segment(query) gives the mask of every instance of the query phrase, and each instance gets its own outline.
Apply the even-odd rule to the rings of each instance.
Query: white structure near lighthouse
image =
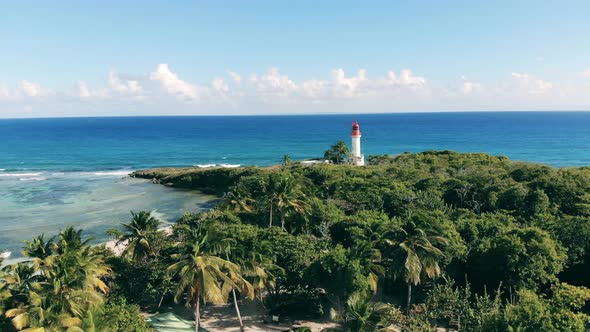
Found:
[[[359,125],[357,121],[354,121],[352,125],[352,131],[351,135],[352,143],[352,149],[351,153],[349,157],[349,162],[353,165],[358,166],[362,166],[365,164],[364,157],[361,153],[361,139],[362,135],[361,134]]]

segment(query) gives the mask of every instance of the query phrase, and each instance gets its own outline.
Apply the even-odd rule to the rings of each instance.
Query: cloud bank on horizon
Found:
[[[169,64],[160,63],[149,73],[123,73],[113,70],[106,74],[101,85],[91,86],[84,80],[80,80],[70,89],[54,90],[37,82],[22,80],[18,86],[0,85],[0,118],[67,116],[189,115],[278,114],[411,112],[432,111],[549,110],[590,110],[590,68],[580,71],[577,75],[589,79],[577,85],[548,81],[528,73],[518,72],[508,73],[504,80],[491,84],[485,84],[461,75],[454,82],[435,83],[427,77],[407,69],[370,75],[364,68],[355,73],[347,73],[341,68],[331,70],[325,78],[296,80],[276,68],[270,68],[266,73],[239,73],[229,70],[205,83],[200,83],[174,71]]]
[[[21,0],[3,2],[0,18],[0,118],[16,117],[83,116],[274,114],[543,110],[590,110],[590,45],[588,41],[590,2],[586,0],[547,1],[523,0],[470,1],[460,0],[422,2],[404,1],[301,0],[293,2],[266,0],[243,1],[136,1],[47,2]]]

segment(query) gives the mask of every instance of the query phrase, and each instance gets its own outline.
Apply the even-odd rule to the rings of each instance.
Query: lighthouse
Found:
[[[361,153],[361,139],[362,135],[361,134],[359,125],[357,121],[354,121],[352,125],[352,131],[351,135],[352,143],[352,149],[351,154],[349,157],[349,161],[352,165],[359,166],[364,166],[364,157]]]

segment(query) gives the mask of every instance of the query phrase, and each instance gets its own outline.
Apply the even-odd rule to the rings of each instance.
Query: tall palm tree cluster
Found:
[[[298,214],[305,217],[309,212],[309,207],[305,200],[305,196],[300,189],[298,184],[294,177],[288,174],[277,173],[269,176],[268,181],[265,185],[264,189],[269,211],[269,227],[272,227],[273,223],[273,211],[277,211],[280,219],[281,229],[285,231],[285,222],[286,218],[294,214]]]
[[[95,316],[100,315],[100,309],[104,301],[104,296],[109,289],[103,280],[111,271],[100,251],[88,245],[88,239],[84,240],[81,231],[68,227],[55,238],[46,239],[42,234],[27,242],[22,254],[30,260],[5,266],[0,273],[0,312],[12,325],[15,330],[31,332],[67,331],[71,332],[84,331],[96,331],[100,329],[95,322]]]
[[[170,257],[172,264],[168,266],[167,273],[175,282],[173,293],[175,302],[185,302],[186,306],[192,308],[195,322],[195,331],[199,331],[200,321],[200,311],[201,303],[221,304],[228,302],[231,295],[241,329],[243,329],[243,323],[238,304],[237,292],[244,298],[254,299],[256,292],[273,285],[274,276],[271,270],[275,268],[273,264],[252,252],[248,253],[237,245],[234,241],[224,238],[213,228],[211,223],[206,222],[190,225],[180,222],[174,226],[174,234],[177,241],[174,245],[174,252]],[[123,224],[125,232],[120,234],[118,242],[123,242],[127,245],[122,255],[139,264],[145,263],[145,259],[156,254],[151,240],[157,235],[162,235],[157,228],[158,223],[149,212],[132,213],[132,221],[128,224]]]
[[[394,309],[391,305],[375,302],[374,298],[377,293],[380,278],[386,270],[392,271],[395,277],[404,281],[407,286],[407,301],[406,314],[411,315],[412,287],[422,283],[423,279],[435,279],[441,275],[440,261],[445,257],[441,249],[448,244],[446,239],[433,234],[434,230],[422,228],[411,219],[400,224],[390,223],[379,224],[366,230],[368,235],[365,241],[357,241],[347,252],[350,262],[362,267],[358,272],[363,276],[368,287],[364,289],[360,289],[349,295],[345,308],[339,310],[332,310],[332,317],[341,321],[346,329],[350,331],[395,331],[384,324],[384,317],[391,315],[390,311]]]
[[[282,230],[286,230],[288,225],[285,223],[289,217],[299,216],[306,220],[310,213],[310,207],[306,200],[306,196],[301,189],[300,185],[294,177],[288,173],[279,172],[270,174],[262,181],[258,182],[259,192],[255,198],[249,196],[253,193],[244,193],[245,190],[238,187],[229,192],[224,195],[225,200],[223,205],[227,209],[237,213],[244,212],[252,212],[258,210],[266,210],[268,217],[268,227],[272,228],[278,215],[280,225]]]

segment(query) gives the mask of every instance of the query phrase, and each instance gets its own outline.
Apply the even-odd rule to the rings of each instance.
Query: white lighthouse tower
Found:
[[[352,125],[352,131],[351,135],[352,143],[352,149],[351,154],[349,157],[349,162],[353,165],[358,166],[362,166],[365,164],[364,157],[361,153],[361,139],[362,135],[361,134],[359,125],[357,121],[354,121]]]

